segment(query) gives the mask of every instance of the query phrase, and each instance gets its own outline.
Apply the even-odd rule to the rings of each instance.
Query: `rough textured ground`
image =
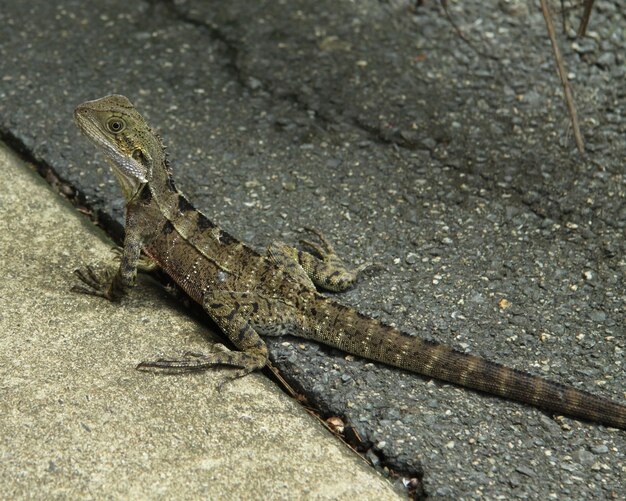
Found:
[[[0,133],[42,166],[48,166],[90,206],[113,235],[119,236],[123,202],[104,162],[75,131],[70,118],[75,104],[112,92],[127,94],[159,130],[170,148],[178,184],[199,207],[234,234],[261,248],[274,239],[298,240],[300,227],[313,225],[328,234],[342,254],[355,264],[373,259],[385,268],[367,275],[358,288],[342,296],[344,302],[405,329],[505,363],[623,401],[626,376],[624,353],[626,185],[624,172],[626,119],[625,15],[617,2],[597,2],[587,39],[560,38],[575,92],[589,154],[582,160],[573,147],[543,21],[536,6],[513,1],[487,5],[477,2],[450,3],[451,14],[473,46],[459,39],[434,3],[413,11],[403,2],[349,1],[173,2],[41,2],[2,2],[0,16],[4,28],[0,40]],[[289,339],[271,342],[273,360],[325,415],[340,415],[355,429],[374,464],[411,476],[420,475],[427,495],[456,498],[582,499],[620,497],[626,480],[626,434],[566,419],[562,425],[536,410],[372,364],[309,343]]]
[[[219,388],[223,373],[216,371],[183,378],[135,372],[136,359],[152,358],[159,351],[176,349],[182,335],[190,349],[201,350],[218,337],[166,295],[161,285],[148,276],[140,276],[141,286],[123,307],[72,292],[74,262],[111,258],[110,239],[49,188],[37,174],[0,142],[0,170],[12,180],[0,193],[0,261],[4,265],[0,291],[0,476],[1,500],[122,500],[275,499],[299,501],[303,498],[329,501],[363,499],[400,500],[406,497],[399,481],[393,486],[330,433],[316,420],[260,373]],[[81,236],[71,247],[56,244]]]

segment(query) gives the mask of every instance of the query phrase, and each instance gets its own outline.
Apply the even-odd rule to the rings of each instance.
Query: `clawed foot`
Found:
[[[193,372],[198,372],[206,370],[217,365],[227,364],[226,360],[220,361],[221,357],[214,354],[208,355],[196,352],[185,352],[182,359],[173,359],[161,358],[154,361],[147,361],[139,363],[136,367],[137,370],[148,372],[161,372],[170,373]],[[218,384],[217,389],[221,392],[225,385],[248,374],[254,370],[242,368],[237,370],[234,374],[227,376],[223,381]],[[228,348],[220,343],[218,343],[213,346],[218,352],[231,352]]]
[[[320,242],[320,245],[304,239],[299,240],[300,245],[320,259],[325,262],[334,261],[341,263],[343,268],[343,260],[339,257],[331,244],[319,230],[309,227],[304,227],[303,229],[317,237]],[[367,262],[352,270],[356,275],[367,270],[376,270],[384,268],[380,263]]]
[[[304,227],[304,230],[312,234],[317,237],[321,245],[319,245],[308,240],[300,239],[299,242],[303,247],[307,249],[313,254],[324,261],[330,260],[331,256],[336,255],[334,249],[330,243],[321,232],[313,228],[308,227]]]
[[[160,358],[153,361],[143,361],[136,366],[137,370],[149,372],[154,370],[158,371],[179,372],[193,372],[205,370],[220,363],[215,356],[205,354],[197,352],[188,351],[183,354],[183,358],[177,359]],[[218,351],[225,352],[231,351],[227,347],[220,343],[216,343],[213,347]]]
[[[110,249],[113,254],[113,258],[117,263],[121,260],[123,252],[123,248],[117,245],[113,245]]]
[[[102,273],[97,273],[92,266],[88,265],[84,267],[74,270],[74,273],[83,284],[74,285],[71,289],[72,292],[80,293],[105,298],[109,300],[116,300],[117,298],[112,297],[110,293],[110,286],[113,274],[110,270]]]
[[[367,262],[357,267],[356,270],[357,274],[359,274],[366,271],[375,271],[380,270],[385,268],[381,263],[375,262]]]

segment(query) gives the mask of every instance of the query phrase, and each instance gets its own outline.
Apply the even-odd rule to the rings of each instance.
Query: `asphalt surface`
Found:
[[[542,16],[524,2],[451,4],[451,14],[472,45],[460,39],[435,4],[410,10],[405,2],[160,2],[0,2],[0,72],[0,135],[40,168],[60,191],[87,207],[114,238],[120,239],[123,201],[104,161],[78,133],[70,119],[77,103],[114,92],[127,95],[160,132],[169,148],[178,185],[200,208],[232,233],[261,249],[275,239],[296,241],[303,226],[314,226],[324,232],[351,264],[374,261],[384,268],[367,274],[356,289],[341,296],[343,302],[414,333],[617,400],[625,400],[625,163],[626,157],[625,16],[618,2],[596,2],[588,37],[579,41],[562,34],[560,40],[577,101],[589,153],[582,159],[573,146]],[[347,436],[363,449],[376,467],[421,480],[426,495],[455,498],[600,499],[623,496],[626,482],[626,434],[568,419],[557,421],[540,411],[363,361],[299,339],[270,340],[273,362],[324,416],[341,416],[349,426]]]

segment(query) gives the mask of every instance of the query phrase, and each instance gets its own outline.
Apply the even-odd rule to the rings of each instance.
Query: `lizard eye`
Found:
[[[106,124],[108,130],[115,134],[120,133],[126,126],[126,122],[121,118],[117,117],[109,118]]]

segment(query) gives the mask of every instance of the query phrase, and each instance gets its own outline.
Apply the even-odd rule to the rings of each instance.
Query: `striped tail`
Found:
[[[492,362],[480,357],[460,352],[448,346],[412,336],[359,313],[352,309],[324,298],[318,308],[317,322],[323,326],[323,339],[315,335],[318,340],[347,352],[424,375],[527,404],[549,411],[603,424],[626,430],[626,406],[602,397]]]

